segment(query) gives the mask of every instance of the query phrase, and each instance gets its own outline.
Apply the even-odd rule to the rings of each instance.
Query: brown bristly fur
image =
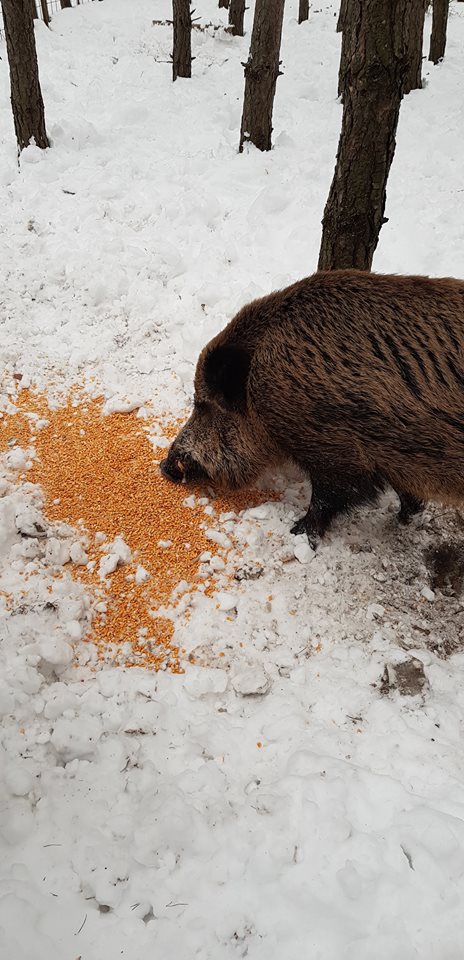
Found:
[[[400,275],[378,275],[354,271],[319,273],[245,306],[200,355],[195,380],[197,407],[181,435],[177,456],[184,450],[214,478],[227,484],[233,462],[234,483],[251,480],[268,464],[290,457],[309,474],[313,483],[313,513],[304,527],[322,535],[332,516],[375,496],[387,481],[401,495],[405,518],[419,508],[419,501],[432,500],[454,505],[464,502],[464,281]],[[195,418],[204,418],[198,431]]]

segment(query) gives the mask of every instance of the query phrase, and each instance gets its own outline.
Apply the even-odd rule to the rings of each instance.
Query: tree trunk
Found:
[[[426,0],[413,0],[412,7],[409,19],[408,40],[408,59],[409,63],[404,85],[404,93],[406,94],[413,90],[422,88],[423,37],[426,6]]]
[[[337,23],[337,29],[336,27],[337,32],[342,32],[344,28],[345,21],[347,8],[348,3],[347,0],[341,0],[340,4],[339,15]]]
[[[71,0],[60,0],[60,3],[61,9],[71,8],[72,6]]]
[[[30,144],[32,137],[41,149],[49,146],[45,125],[44,108],[39,80],[34,28],[30,0],[1,0],[10,76],[11,101],[16,135],[19,151]]]
[[[36,0],[30,0],[31,14],[34,20],[38,18],[37,6],[36,5]]]
[[[442,60],[445,53],[448,15],[449,7],[449,0],[434,0],[433,5],[433,11],[432,28],[430,41],[429,60],[436,64]]]
[[[239,149],[242,153],[244,142],[251,142],[259,149],[263,151],[271,149],[272,113],[277,79],[279,75],[279,58],[284,8],[284,0],[256,0],[255,10],[249,57],[245,67],[245,87]]]
[[[42,14],[44,23],[48,26],[49,26],[50,22],[50,16],[49,14],[47,0],[40,0],[41,4]]]
[[[172,56],[173,68],[173,82],[179,77],[191,78],[191,21],[190,0],[173,0],[173,52]]]
[[[339,19],[339,23],[341,23],[342,40],[338,79],[338,95],[344,103],[344,93],[351,61],[356,49],[359,37],[359,30],[360,24],[358,12],[358,0],[341,0]]]
[[[245,0],[230,0],[229,9],[229,25],[233,27],[232,35],[237,36],[244,36],[244,24],[245,4]]]
[[[229,0],[219,0],[218,6],[221,8],[228,9],[229,7]]]
[[[334,175],[324,213],[322,237],[318,270],[328,270],[346,268],[370,270],[384,216],[387,180],[395,149],[395,137],[408,60],[407,28],[413,0],[350,0],[349,15],[354,25],[349,31],[353,38],[344,87],[344,106],[341,132]]]
[[[309,0],[299,0],[299,10],[298,23],[300,24],[305,21],[309,20]]]

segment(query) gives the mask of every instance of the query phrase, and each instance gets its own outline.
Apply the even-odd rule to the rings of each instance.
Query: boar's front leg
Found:
[[[414,516],[422,511],[424,507],[424,502],[412,495],[396,490],[398,496],[400,501],[400,509],[398,515],[398,521],[400,524],[407,525]]]
[[[313,489],[311,502],[306,515],[302,518],[292,527],[291,532],[296,535],[306,533],[311,546],[315,548],[335,518],[349,512],[362,504],[375,501],[380,492],[384,489],[384,481],[377,475],[373,475],[351,472],[347,470],[334,471],[318,470],[317,475],[313,474],[312,485]]]

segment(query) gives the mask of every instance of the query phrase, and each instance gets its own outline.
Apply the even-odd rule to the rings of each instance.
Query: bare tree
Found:
[[[239,149],[242,153],[244,142],[251,142],[262,151],[271,149],[272,119],[273,104],[280,63],[279,58],[285,0],[256,0],[255,10],[249,57],[245,67],[245,87]]]
[[[71,0],[60,0],[60,5],[62,10],[63,9],[72,8],[72,5]]]
[[[179,77],[191,78],[191,64],[192,60],[191,51],[191,19],[190,0],[173,0],[173,52],[172,56],[173,70],[173,82]]]
[[[405,11],[405,21],[402,27],[402,35],[405,39],[407,44],[407,57],[408,65],[404,85],[403,93],[407,94],[414,89],[420,89],[422,85],[422,57],[424,24],[426,8],[428,0],[410,0]],[[338,24],[342,23],[343,31],[338,84],[338,95],[344,100],[344,90],[353,49],[353,44],[357,42],[359,23],[357,16],[357,0],[341,0],[341,4]]]
[[[404,88],[404,93],[406,94],[415,89],[421,89],[422,85],[423,34],[427,0],[413,0],[409,16],[408,39],[408,68],[405,79]]]
[[[305,21],[309,20],[309,0],[299,0],[299,8],[298,23],[300,24]]]
[[[338,95],[344,102],[344,90],[353,53],[354,48],[357,42],[359,23],[357,4],[357,0],[341,0],[341,4],[337,26],[337,31],[342,33],[342,41],[339,68],[338,81]]]
[[[31,12],[33,19],[37,19],[38,17],[38,13],[36,4],[36,0],[30,0]]]
[[[218,6],[220,7],[218,8],[223,8],[228,9],[229,7],[229,0],[219,0]]]
[[[449,7],[449,0],[433,0],[433,8],[432,29],[431,33],[429,55],[428,59],[435,64],[441,61],[444,57],[446,45],[447,27]]]
[[[351,39],[343,91],[344,103],[342,126],[334,175],[324,213],[322,237],[318,268],[324,270],[347,268],[370,270],[384,216],[387,180],[395,149],[395,137],[408,61],[408,26],[413,0],[349,0],[350,16],[354,24],[349,32]]]
[[[43,20],[46,25],[49,26],[50,22],[50,15],[49,13],[47,0],[40,0],[42,12]]]
[[[19,151],[28,146],[33,138],[41,149],[49,146],[45,125],[44,106],[40,87],[34,28],[30,0],[1,0],[10,76],[11,100],[15,129]]]
[[[342,32],[344,28],[344,24],[346,15],[347,4],[348,0],[341,0],[340,5],[339,12],[339,16],[337,22],[337,29],[336,27],[337,32]]]
[[[229,9],[229,24],[232,28],[232,34],[236,36],[244,36],[244,16],[246,7],[245,6],[245,0],[230,0]]]

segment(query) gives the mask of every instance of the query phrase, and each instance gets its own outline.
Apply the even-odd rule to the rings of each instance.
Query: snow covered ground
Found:
[[[178,619],[177,640],[197,658],[182,675],[91,665],[78,637],[89,621],[90,597],[71,573],[56,581],[60,541],[75,542],[74,531],[56,526],[36,538],[42,494],[27,481],[28,451],[11,450],[2,460],[0,515],[0,956],[12,960],[234,960],[373,960],[461,960],[464,953],[464,698],[462,517],[432,507],[406,531],[396,528],[393,497],[336,528],[314,557],[289,535],[292,517],[302,512],[308,491],[293,477],[282,503],[269,503],[234,524],[250,571],[263,564],[262,576],[235,581],[231,602],[197,598],[188,623]],[[115,407],[126,402],[177,416],[188,406],[197,351],[244,302],[313,271],[317,260],[321,217],[331,179],[341,118],[336,89],[339,38],[335,32],[337,8],[324,0],[313,8],[310,22],[298,27],[296,0],[288,3],[274,118],[274,150],[237,155],[244,62],[250,39],[194,31],[194,78],[171,84],[169,28],[151,25],[171,12],[167,0],[103,0],[56,15],[51,30],[36,24],[40,71],[52,150],[26,150],[17,169],[4,47],[0,48],[1,314],[2,407],[6,408],[13,373],[53,395],[85,381]],[[425,64],[426,85],[404,101],[384,226],[375,262],[376,270],[462,276],[464,247],[462,162],[464,10],[452,2],[446,62],[436,68]],[[197,0],[197,16],[217,24],[225,16],[211,0]],[[440,569],[449,554],[454,592]]]

